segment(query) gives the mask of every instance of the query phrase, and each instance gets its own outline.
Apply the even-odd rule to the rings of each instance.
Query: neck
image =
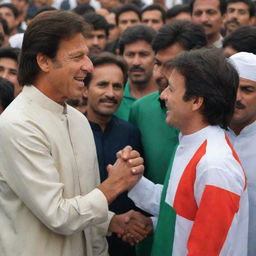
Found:
[[[220,39],[221,36],[220,33],[216,34],[207,36],[208,45],[211,45]]]
[[[111,116],[107,116],[99,115],[95,114],[90,108],[88,105],[87,114],[86,113],[88,120],[99,125],[102,131],[106,131],[105,130],[108,124],[112,118],[112,114]]]
[[[152,77],[147,83],[143,84],[138,84],[132,83],[130,80],[130,93],[133,97],[137,99],[154,92],[158,90],[158,88],[156,84],[153,79]]]
[[[242,123],[232,123],[231,121],[230,126],[230,127],[235,134],[237,135],[241,134],[240,133],[243,129],[244,128],[250,124],[249,122],[248,124]]]
[[[201,116],[197,116],[199,117],[195,117],[187,121],[186,126],[184,128],[180,128],[182,135],[189,135],[199,131],[200,130],[210,125],[209,124],[209,123],[205,121],[203,117]]]

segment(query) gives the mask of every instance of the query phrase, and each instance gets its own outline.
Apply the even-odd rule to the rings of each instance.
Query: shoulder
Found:
[[[116,127],[117,125],[118,127],[118,128],[122,129],[123,132],[128,132],[126,131],[132,132],[139,133],[139,129],[136,127],[131,123],[122,119],[118,118],[117,116],[113,116],[113,121]]]

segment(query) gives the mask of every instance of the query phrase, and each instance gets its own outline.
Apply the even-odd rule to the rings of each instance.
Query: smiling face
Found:
[[[88,104],[87,113],[89,120],[93,121],[97,123],[97,120],[104,118],[110,119],[119,106],[121,102],[123,95],[124,78],[122,70],[117,65],[113,64],[101,64],[103,65],[96,66],[94,70],[92,75],[92,79],[89,84],[87,88]]]
[[[235,109],[231,123],[231,128],[238,132],[238,133],[246,126],[250,124],[256,120],[256,83],[255,81],[247,80],[249,79],[240,78],[238,91],[237,92],[237,97],[236,102]]]
[[[40,90],[53,100],[59,103],[63,104],[66,99],[78,99],[82,96],[84,85],[83,81],[87,74],[93,71],[93,66],[90,60],[87,55],[88,53],[88,49],[86,45],[86,40],[81,34],[77,34],[70,39],[61,41],[55,58],[52,59],[44,55],[37,54],[37,60],[42,72],[41,72],[48,84],[43,85],[43,83],[38,86],[40,86]],[[36,83],[34,84],[38,87]]]
[[[167,111],[166,123],[180,129],[182,132],[187,129],[187,124],[188,126],[189,121],[192,117],[193,109],[193,99],[186,101],[183,98],[186,91],[185,86],[185,80],[184,76],[179,73],[175,68],[169,73],[167,73],[169,85],[160,95],[161,100],[164,100],[166,105]]]

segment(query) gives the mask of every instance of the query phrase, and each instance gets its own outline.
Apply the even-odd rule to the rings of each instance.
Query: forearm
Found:
[[[157,216],[159,214],[161,195],[163,186],[159,184],[155,184],[143,176],[138,183],[132,188],[128,194],[128,197],[133,200],[137,207],[153,215],[153,216]]]

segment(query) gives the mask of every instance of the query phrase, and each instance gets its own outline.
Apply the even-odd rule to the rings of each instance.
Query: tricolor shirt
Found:
[[[176,151],[169,180],[166,184],[166,194],[163,199],[165,204],[169,206],[165,212],[160,212],[160,203],[163,186],[154,184],[144,178],[130,191],[129,195],[134,201],[137,206],[156,216],[160,216],[158,223],[168,214],[174,216],[167,226],[162,225],[162,227],[170,231],[167,238],[162,238],[168,241],[163,250],[158,250],[169,252],[161,255],[186,256],[247,256],[248,208],[248,200],[245,175],[238,158],[223,130],[216,126],[209,126],[197,132],[184,136],[180,135],[180,143]],[[153,247],[153,255],[155,256],[154,251],[158,251]],[[161,236],[160,232],[157,236]]]

